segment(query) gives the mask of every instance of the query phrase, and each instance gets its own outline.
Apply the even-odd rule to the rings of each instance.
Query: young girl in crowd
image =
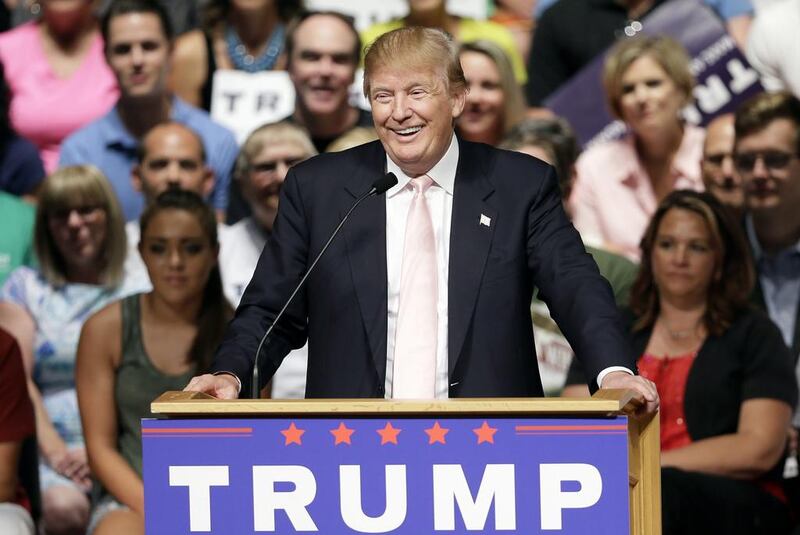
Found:
[[[89,460],[99,485],[95,490],[95,505],[88,534],[144,534],[144,505],[140,419],[151,416],[150,403],[166,390],[182,390],[192,376],[206,370],[232,311],[223,295],[217,260],[218,249],[217,226],[213,210],[195,193],[182,190],[167,190],[142,215],[139,249],[153,286],[151,293],[133,295],[106,307],[88,320],[82,330],[77,359],[76,380]]]

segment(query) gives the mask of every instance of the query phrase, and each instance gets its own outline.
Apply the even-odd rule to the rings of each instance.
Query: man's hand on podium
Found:
[[[638,393],[643,405],[640,411],[648,414],[653,413],[659,408],[659,396],[655,385],[652,381],[640,376],[635,376],[625,372],[618,371],[614,371],[605,376],[600,387],[604,389],[625,389],[632,390]]]
[[[239,394],[240,384],[234,375],[227,373],[214,374],[205,374],[193,377],[183,391],[192,391],[205,393],[220,399],[237,399]]]

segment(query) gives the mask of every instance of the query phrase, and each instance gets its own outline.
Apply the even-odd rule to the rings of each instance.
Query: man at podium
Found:
[[[230,399],[249,389],[260,341],[343,217],[362,196],[364,201],[355,209],[273,329],[258,358],[261,381],[267,381],[288,351],[309,342],[306,397],[343,398],[373,397],[426,399],[456,397],[523,397],[543,395],[536,360],[529,308],[534,285],[592,378],[590,388],[624,388],[638,391],[650,412],[658,407],[658,395],[652,382],[632,374],[634,360],[619,321],[611,291],[563,211],[554,169],[535,158],[461,140],[454,135],[453,123],[465,106],[466,84],[452,39],[440,30],[407,27],[385,34],[371,46],[365,57],[365,89],[380,140],[339,153],[321,155],[293,167],[284,183],[274,230],[211,368],[215,373],[194,377],[185,389]],[[392,188],[380,180],[392,172],[398,181]]]

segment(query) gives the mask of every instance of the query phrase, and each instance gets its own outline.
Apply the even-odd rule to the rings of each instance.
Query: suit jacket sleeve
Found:
[[[635,371],[635,362],[616,308],[613,293],[608,283],[601,275],[592,257],[586,252],[580,237],[564,212],[560,193],[553,168],[549,167],[529,213],[528,242],[527,246],[529,266],[535,284],[557,323],[569,342],[588,375],[590,391],[597,389],[596,378],[600,371],[611,366],[624,366]]]
[[[246,289],[235,315],[214,358],[211,371],[225,371],[233,373],[242,380],[242,392],[248,392],[256,353],[260,339],[272,323],[307,269],[308,251],[308,227],[298,182],[293,168],[288,174],[280,194],[280,205],[272,235],[265,245],[250,283]],[[261,382],[269,380],[290,350],[302,347],[307,340],[307,311],[305,291],[301,289],[277,324],[261,351],[260,366]]]

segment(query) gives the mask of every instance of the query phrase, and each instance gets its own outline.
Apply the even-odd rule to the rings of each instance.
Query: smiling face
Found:
[[[680,122],[679,114],[686,101],[686,97],[662,67],[652,57],[645,55],[633,61],[623,74],[620,81],[619,109],[621,117],[636,134],[646,133],[653,129],[660,129]]]
[[[653,278],[662,299],[690,301],[696,303],[705,301],[718,264],[718,252],[708,225],[702,216],[692,211],[680,208],[672,208],[661,219],[651,253]]]
[[[145,229],[139,245],[139,249],[153,285],[154,292],[166,302],[176,304],[186,303],[201,298],[212,268],[217,264],[217,249],[212,246],[197,217],[188,211],[179,209],[164,209],[153,216]]]
[[[48,227],[51,235],[66,265],[68,271],[81,271],[93,268],[100,269],[108,230],[108,219],[106,211],[103,207],[89,203],[78,203],[55,211],[48,218]]]
[[[356,38],[351,29],[341,20],[331,15],[314,15],[303,21],[294,33],[293,40],[294,45],[289,65],[289,73],[296,90],[299,105],[312,115],[326,115],[348,107],[349,87],[353,82],[358,59],[354,54],[356,46]]]
[[[166,83],[169,63],[170,46],[157,14],[146,13],[130,13],[114,16],[110,21],[106,46],[107,61],[117,79],[123,95],[130,97],[143,97],[156,96],[166,91]]]
[[[465,104],[465,95],[464,91],[451,93],[443,73],[431,69],[399,70],[381,66],[370,76],[369,95],[376,131],[389,157],[407,174],[413,177],[426,173],[442,158],[450,143],[453,130],[453,122],[461,113]]]
[[[736,165],[744,183],[747,205],[750,210],[757,211],[777,209],[796,211],[800,203],[800,161],[797,155],[797,147],[798,125],[789,119],[781,118],[772,121],[764,128],[756,132],[742,136],[736,143]]]
[[[504,97],[500,72],[495,64],[487,55],[472,51],[465,51],[460,56],[460,61],[467,81],[468,91],[464,111],[458,119],[457,124],[459,131],[465,139],[479,141],[489,140],[494,144],[499,138],[503,129]]]

